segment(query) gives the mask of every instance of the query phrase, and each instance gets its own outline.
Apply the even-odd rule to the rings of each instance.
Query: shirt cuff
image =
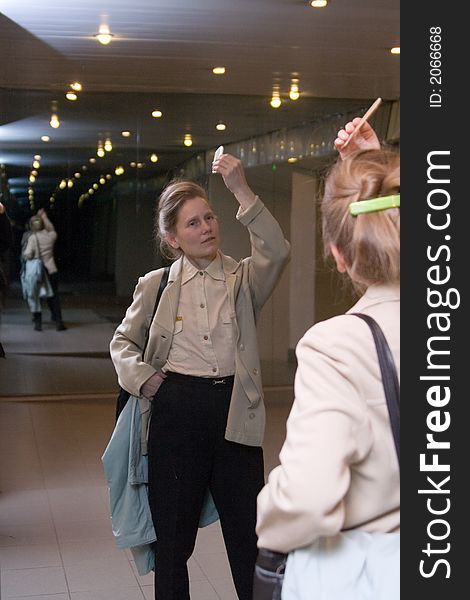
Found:
[[[240,206],[238,211],[236,217],[244,226],[246,226],[257,217],[260,212],[264,209],[264,205],[259,196],[255,196],[255,201],[252,205],[247,208],[243,210],[241,206]]]

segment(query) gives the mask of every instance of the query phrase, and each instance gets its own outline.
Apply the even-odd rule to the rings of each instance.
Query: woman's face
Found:
[[[202,269],[208,266],[216,256],[220,244],[219,227],[218,221],[207,201],[199,196],[186,201],[181,207],[178,212],[175,231],[167,235],[167,242],[175,249],[180,249],[195,266]]]

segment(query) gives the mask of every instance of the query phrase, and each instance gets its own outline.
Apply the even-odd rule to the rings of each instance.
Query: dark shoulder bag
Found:
[[[170,267],[165,267],[161,278],[159,287],[156,299],[153,310],[152,317],[150,321],[149,326],[147,330],[146,335],[144,346],[142,352],[142,357],[144,356],[145,352],[149,339],[150,328],[154,317],[157,310],[160,299],[163,291],[167,284],[168,280]],[[119,389],[116,406],[116,421],[126,404],[131,394],[123,388],[119,386]]]
[[[381,328],[371,316],[360,313],[350,313],[366,321],[372,333],[377,351],[383,384],[398,461],[400,463],[400,451],[399,447],[400,429],[399,383],[393,356]],[[265,548],[259,548],[254,575],[253,600],[281,600],[282,589],[288,555],[272,551]]]

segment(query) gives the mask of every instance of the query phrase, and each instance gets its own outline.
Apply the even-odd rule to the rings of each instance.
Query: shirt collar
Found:
[[[219,251],[214,259],[203,271],[209,275],[212,279],[217,280],[225,281],[225,275],[223,270],[221,253]],[[189,281],[202,270],[197,268],[184,256],[183,256],[182,271],[182,286]]]

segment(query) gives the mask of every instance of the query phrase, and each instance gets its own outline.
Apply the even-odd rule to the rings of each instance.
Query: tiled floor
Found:
[[[4,314],[1,337],[8,357],[0,362],[0,539],[1,599],[25,600],[153,600],[153,576],[137,576],[131,553],[116,549],[110,526],[106,487],[100,458],[113,428],[114,412],[115,375],[106,352],[115,325],[105,316],[103,304],[84,307],[65,301],[64,317],[70,327],[65,333],[51,329],[33,333],[28,314],[19,303],[12,302]],[[195,552],[189,563],[192,600],[236,600],[219,525],[215,524],[199,531]],[[292,371],[291,367],[283,366],[287,379],[272,381],[267,390],[268,423],[265,444],[266,473],[276,465],[285,430],[285,422],[290,406],[292,392],[289,381]]]

